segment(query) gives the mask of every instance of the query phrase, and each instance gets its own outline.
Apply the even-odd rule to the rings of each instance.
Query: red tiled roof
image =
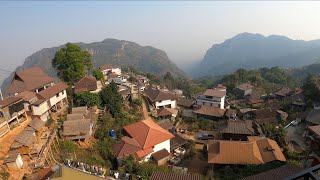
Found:
[[[59,82],[61,83],[58,83],[53,86],[48,87],[48,88],[38,93],[37,95],[39,99],[48,100],[52,97],[64,90],[68,88],[68,85],[63,82]]]
[[[122,137],[120,141],[112,145],[111,147],[113,151],[113,152],[117,157],[118,158],[124,158],[126,156],[133,154],[142,149],[136,140],[132,138],[125,136],[123,137]]]
[[[203,106],[200,107],[200,108],[193,111],[194,113],[199,114],[211,116],[216,117],[223,117],[226,111],[226,109],[221,109],[216,107],[208,106],[203,105]]]
[[[280,161],[287,161],[277,143],[273,140],[266,138],[260,139],[262,138],[257,138],[247,142],[241,141],[229,141],[219,140],[209,141],[208,146],[208,163],[219,164],[262,164],[277,160]]]
[[[114,73],[109,74],[108,77],[109,78],[116,78],[120,75],[119,74],[112,72]]]
[[[20,93],[24,91],[30,91],[43,86],[52,82],[53,82],[53,78],[49,76],[45,73],[38,67],[33,67],[31,68],[19,71],[16,72],[13,79],[6,92],[9,93]]]
[[[222,91],[217,89],[207,89],[203,94],[203,95],[208,96],[218,97],[221,98],[225,96],[226,95],[226,91]]]
[[[142,148],[145,149],[152,147],[157,144],[161,143],[170,139],[174,137],[171,133],[166,130],[162,128],[152,120],[151,121],[151,118],[145,120],[134,123],[123,127],[128,134],[139,143]]]

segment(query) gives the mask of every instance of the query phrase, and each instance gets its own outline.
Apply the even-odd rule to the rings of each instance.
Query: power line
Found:
[[[2,69],[0,69],[0,71],[7,72],[7,73],[11,73],[13,72],[8,70]]]

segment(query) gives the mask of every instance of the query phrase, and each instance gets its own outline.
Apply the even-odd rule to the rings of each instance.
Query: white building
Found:
[[[159,107],[176,108],[177,106],[177,98],[175,95],[168,91],[162,91],[158,89],[149,88],[144,90],[144,93],[148,100],[150,104],[151,104],[157,109],[161,108]]]
[[[38,99],[37,101],[32,104],[31,103],[32,111],[34,116],[38,116],[41,120],[46,121],[49,115],[49,114],[53,114],[58,113],[67,106],[68,103],[66,90],[68,87],[65,83],[61,82],[44,90],[39,93],[36,94]]]
[[[221,109],[225,109],[225,103],[226,89],[220,88],[216,88],[212,89],[207,89],[203,94],[198,96],[196,101],[196,105],[201,106],[208,106],[217,107]]]
[[[106,76],[112,73],[115,73],[119,75],[123,74],[121,72],[121,68],[117,66],[114,66],[108,65],[106,66],[101,66],[100,69],[102,72],[104,76]]]

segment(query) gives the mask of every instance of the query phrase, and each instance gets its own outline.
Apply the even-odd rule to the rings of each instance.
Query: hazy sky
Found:
[[[320,2],[278,2],[274,1],[262,2],[229,1],[225,2],[211,1],[198,2],[184,1],[142,1],[138,2],[130,1],[113,2],[109,1],[88,2],[84,1],[78,2],[72,1],[66,2],[60,1],[40,2],[42,1],[30,2],[17,1],[9,2],[0,1],[0,40],[1,68],[13,70],[24,61],[26,57],[43,48],[61,45],[67,42],[90,42],[101,41],[106,38],[114,38],[136,42],[142,45],[150,45],[166,51],[171,59],[181,67],[191,61],[200,60],[204,55],[207,49],[216,43],[220,43],[229,38],[239,33],[244,32],[260,33],[264,35],[277,34],[287,36],[294,39],[320,39]]]

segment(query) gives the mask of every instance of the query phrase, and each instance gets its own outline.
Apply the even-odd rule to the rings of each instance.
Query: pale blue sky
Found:
[[[271,1],[265,2],[239,1],[233,2],[205,1],[201,2],[181,1],[142,1],[138,2],[132,1],[122,1],[118,2],[106,1],[90,2],[82,1],[78,2],[74,1],[65,2],[61,1],[55,1],[44,2],[40,1],[30,2],[17,1],[9,2],[0,1],[0,43],[1,63],[6,69],[13,70],[24,61],[26,57],[43,48],[61,45],[67,42],[90,42],[101,41],[106,38],[114,38],[136,42],[144,46],[150,45],[166,51],[171,59],[182,67],[192,61],[201,59],[205,53],[213,44],[222,42],[226,39],[243,32],[260,33],[264,35],[278,34],[287,36],[294,39],[320,39],[320,2],[291,2],[287,1],[281,2]]]

